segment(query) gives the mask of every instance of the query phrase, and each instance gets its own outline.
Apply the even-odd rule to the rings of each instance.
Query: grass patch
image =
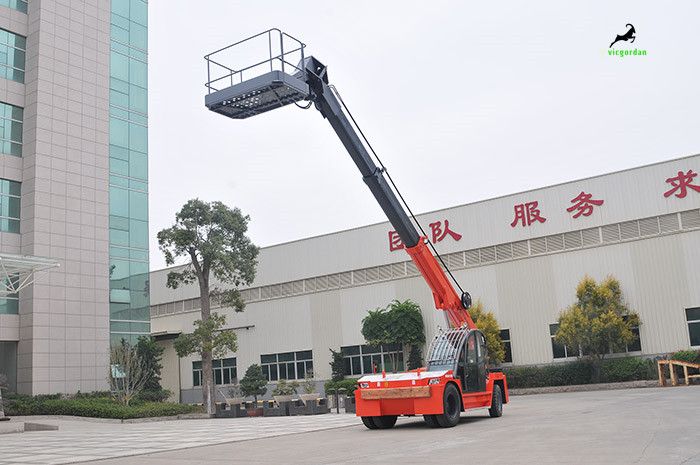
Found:
[[[197,406],[182,404],[162,402],[152,402],[136,400],[131,402],[129,406],[122,405],[109,397],[100,397],[83,394],[68,398],[64,398],[59,395],[28,396],[12,394],[4,398],[5,413],[9,416],[38,415],[66,415],[86,417],[120,419],[128,419],[167,416],[190,413],[200,412],[201,408]]]

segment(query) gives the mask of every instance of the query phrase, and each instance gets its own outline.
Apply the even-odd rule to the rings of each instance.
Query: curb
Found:
[[[188,420],[205,419],[214,418],[205,413],[191,413],[189,414],[182,414],[170,416],[123,419],[117,419],[103,418],[61,415],[40,415],[18,416],[13,416],[12,419],[20,421],[47,420],[58,420],[79,421],[99,423],[119,424],[130,423],[143,423],[161,421]]]
[[[509,389],[509,395],[513,396],[541,394],[569,392],[577,392],[594,391],[627,389],[657,387],[659,386],[658,380],[642,380],[638,381],[634,381],[614,383],[606,383],[577,385],[555,386],[529,388]]]

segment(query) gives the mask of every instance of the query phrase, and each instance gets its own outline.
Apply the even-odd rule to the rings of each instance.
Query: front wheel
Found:
[[[437,415],[424,415],[423,417],[426,424],[431,428],[436,428],[440,426],[437,421],[436,416]]]
[[[374,424],[380,429],[387,429],[392,428],[395,424],[397,420],[397,416],[393,416],[389,415],[390,416],[381,416],[373,417]]]
[[[503,412],[503,407],[501,387],[497,383],[493,387],[491,407],[489,409],[489,413],[491,417],[501,417]]]
[[[444,428],[457,426],[460,418],[461,406],[460,399],[461,395],[457,387],[453,384],[448,384],[444,390],[443,401],[443,414],[440,415],[436,415],[436,419],[439,425]]]
[[[363,423],[368,429],[372,429],[373,430],[378,428],[378,427],[374,422],[374,421],[373,417],[366,416],[362,416],[361,419]]]

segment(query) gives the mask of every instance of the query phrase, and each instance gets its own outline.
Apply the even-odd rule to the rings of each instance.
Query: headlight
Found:
[[[361,382],[363,383],[359,383],[360,388],[369,388],[369,383],[367,382]]]
[[[440,379],[438,378],[431,378],[428,384],[431,385],[439,384],[440,383]]]

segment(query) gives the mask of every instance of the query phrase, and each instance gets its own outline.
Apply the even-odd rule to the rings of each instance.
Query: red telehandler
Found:
[[[440,265],[441,259],[421,228],[421,233],[409,216],[388,182],[393,183],[383,167],[378,167],[366,147],[372,149],[354,120],[334,87],[330,85],[326,66],[312,56],[306,56],[303,43],[277,29],[271,29],[206,55],[208,78],[205,105],[210,110],[234,119],[243,119],[294,103],[306,101],[305,109],[312,105],[327,119],[360,171],[365,182],[400,237],[410,257],[431,290],[436,308],[444,311],[451,329],[439,333],[432,342],[428,352],[427,367],[403,373],[366,375],[358,380],[358,388],[355,392],[357,414],[368,429],[393,428],[398,416],[422,415],[430,427],[454,427],[459,421],[461,411],[487,407],[491,417],[502,416],[503,404],[508,402],[508,390],[506,378],[502,372],[487,365],[487,350],[484,336],[476,327],[468,312],[471,302],[471,296],[463,290],[460,295],[448,280],[445,269],[459,287],[446,266],[444,271]],[[248,66],[235,69],[221,64],[224,55],[256,40],[262,40],[269,50],[269,58]]]

